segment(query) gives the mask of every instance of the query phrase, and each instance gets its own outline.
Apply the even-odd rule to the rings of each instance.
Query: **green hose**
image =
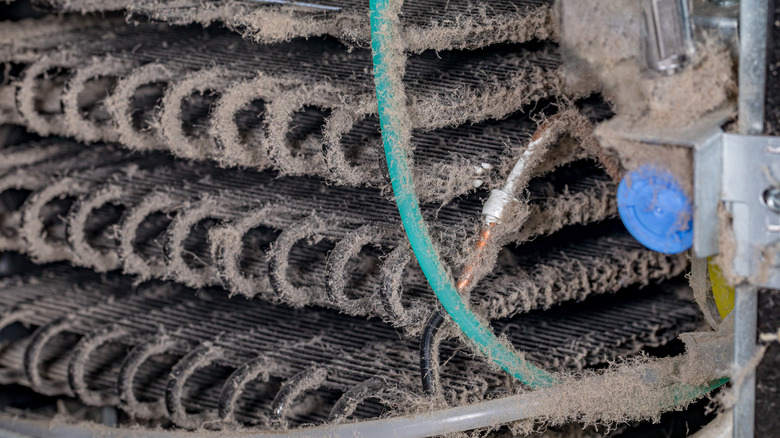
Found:
[[[388,0],[370,0],[371,43],[373,54],[373,65],[381,133],[394,195],[408,239],[423,272],[443,307],[464,334],[475,343],[480,351],[504,370],[522,382],[532,387],[548,387],[556,383],[556,379],[550,374],[530,364],[515,353],[511,346],[501,342],[492,332],[472,311],[457,291],[434,246],[423,217],[415,191],[405,146],[410,138],[410,128],[406,111],[405,95],[401,81],[403,53],[393,20],[397,20],[397,13],[388,10],[393,7]]]
[[[672,401],[669,405],[661,406],[665,409],[671,408],[689,403],[700,398],[714,390],[724,385],[730,381],[730,377],[722,377],[701,385],[679,384],[672,387],[671,393],[672,397]]]

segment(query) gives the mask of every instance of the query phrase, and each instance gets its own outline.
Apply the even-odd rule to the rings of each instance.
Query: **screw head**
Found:
[[[766,189],[762,194],[762,200],[767,207],[774,212],[780,214],[780,187],[774,186]]]

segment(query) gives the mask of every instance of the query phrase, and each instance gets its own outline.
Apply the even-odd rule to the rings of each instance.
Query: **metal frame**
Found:
[[[738,121],[740,134],[758,135],[763,132],[764,125],[767,39],[768,35],[768,0],[741,0],[739,24],[740,28],[739,98]],[[754,436],[755,410],[755,369],[748,366],[756,350],[757,300],[757,289],[755,285],[748,283],[738,286],[736,290],[734,343],[735,347],[734,365],[735,375],[740,376],[741,382],[737,383],[737,400],[733,410],[733,438],[749,438]],[[768,231],[761,228],[762,223],[766,223],[766,212],[762,215],[754,209],[756,201],[746,200],[745,204],[736,204],[734,223],[735,233],[759,240],[766,239]],[[768,145],[763,146],[760,139],[752,138],[743,150],[732,150],[740,147],[741,141],[736,142],[735,147],[727,147],[723,154],[728,154],[728,159],[740,154],[747,161],[759,166],[762,157],[780,158],[779,154],[770,152]],[[734,261],[735,267],[738,271],[750,264],[750,270],[757,268],[753,254],[752,239],[742,243],[738,240],[737,254]],[[752,188],[758,175],[743,174],[743,180],[730,180],[724,175],[724,189],[733,184],[744,183]],[[742,195],[760,197],[746,188]],[[763,147],[762,153],[756,154],[756,149]],[[729,162],[729,169],[736,167]],[[764,178],[772,178],[769,172]],[[735,187],[730,190],[738,191]]]

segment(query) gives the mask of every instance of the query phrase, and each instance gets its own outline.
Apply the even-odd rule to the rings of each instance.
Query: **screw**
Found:
[[[771,210],[776,213],[780,214],[780,187],[774,186],[768,188],[764,191],[762,195],[762,199],[766,206]]]

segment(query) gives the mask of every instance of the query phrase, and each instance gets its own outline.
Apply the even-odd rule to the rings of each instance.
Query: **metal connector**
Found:
[[[517,198],[512,194],[503,189],[493,189],[490,194],[483,207],[482,214],[485,217],[485,221],[487,225],[499,223],[502,221],[505,208],[513,202],[517,202]]]
[[[665,74],[674,74],[683,69],[693,55],[692,30],[689,7],[687,0],[645,0],[646,38],[646,53],[649,66],[655,70]]]

